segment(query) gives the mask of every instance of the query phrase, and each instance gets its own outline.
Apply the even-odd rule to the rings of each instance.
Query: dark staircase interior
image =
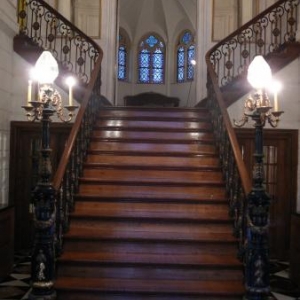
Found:
[[[228,199],[222,174],[218,151],[213,134],[210,112],[205,107],[205,98],[195,109],[171,108],[102,107],[94,128],[78,191],[75,197],[75,207],[70,216],[70,229],[64,236],[63,253],[58,259],[55,287],[59,299],[93,300],[97,299],[118,300],[162,299],[169,300],[200,299],[204,300],[241,299],[245,292],[243,281],[243,264],[237,259],[238,243],[233,234],[232,222],[228,213]],[[274,73],[299,57],[299,43],[289,42],[280,46],[278,51],[265,55]],[[226,108],[251,90],[243,75],[236,77],[220,89]],[[14,39],[14,50],[32,64],[42,50],[23,33]],[[83,93],[79,88],[79,100]]]
[[[64,252],[58,260],[58,272],[55,286],[59,299],[173,299],[207,299],[211,300],[230,299],[240,299],[244,293],[242,263],[236,258],[237,244],[232,232],[232,225],[228,213],[228,204],[217,151],[214,143],[209,112],[205,109],[151,108],[116,108],[103,108],[99,114],[99,120],[95,125],[76,200],[75,209],[71,214],[70,230],[65,236]]]

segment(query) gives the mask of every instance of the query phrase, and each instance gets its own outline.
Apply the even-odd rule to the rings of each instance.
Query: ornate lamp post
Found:
[[[58,75],[58,65],[52,54],[48,51],[44,51],[36,62],[34,73],[38,83],[38,92],[37,99],[32,100],[32,81],[29,81],[27,103],[24,107],[28,120],[32,121],[39,120],[42,124],[42,143],[40,152],[39,175],[39,181],[32,194],[34,206],[34,216],[35,236],[32,254],[31,268],[32,290],[29,299],[45,299],[50,300],[56,297],[53,287],[55,272],[55,229],[56,209],[55,202],[56,194],[51,182],[52,178],[50,139],[50,126],[51,118],[55,113],[63,122],[67,122],[71,121],[77,108],[70,100],[68,106],[63,106],[62,99],[60,95],[53,86],[54,81]],[[63,115],[66,109],[67,115]]]
[[[240,127],[246,124],[250,118],[254,121],[255,131],[255,150],[254,157],[255,161],[253,169],[253,182],[252,189],[247,198],[247,205],[246,212],[247,224],[245,254],[245,276],[246,294],[245,299],[250,300],[260,300],[267,299],[270,292],[269,279],[269,251],[268,238],[270,197],[266,192],[263,183],[264,179],[263,164],[263,128],[267,121],[273,128],[278,126],[279,118],[283,111],[278,111],[277,97],[274,97],[274,109],[272,112],[272,107],[268,98],[265,88],[271,84],[272,74],[269,66],[262,56],[256,56],[249,66],[247,79],[256,91],[253,97],[246,99],[244,107],[244,115],[241,120],[233,122],[236,126]]]

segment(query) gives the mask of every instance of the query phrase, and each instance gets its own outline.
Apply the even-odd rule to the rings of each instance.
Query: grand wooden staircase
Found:
[[[212,133],[209,112],[204,109],[109,108],[101,110],[98,121],[94,129],[76,200],[75,210],[71,215],[70,230],[65,236],[64,252],[59,259],[57,280],[55,284],[58,294],[58,299],[123,299],[208,299],[212,300],[227,299],[241,299],[244,292],[242,267],[236,256],[237,252],[236,241],[232,234],[232,225],[228,215],[228,203],[219,165],[218,154]]]

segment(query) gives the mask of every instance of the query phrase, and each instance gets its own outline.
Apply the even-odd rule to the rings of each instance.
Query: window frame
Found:
[[[195,68],[193,64],[190,62],[194,59],[195,61],[196,52],[195,37],[193,33],[188,29],[186,29],[180,33],[178,37],[175,50],[176,70],[176,82],[179,83],[191,82],[194,81],[195,77]],[[191,35],[190,41],[186,42],[184,42],[184,37],[187,33]],[[190,52],[192,48],[194,53],[193,58],[189,59],[190,55],[189,54],[189,50]],[[181,55],[183,56],[183,59],[179,60],[179,51],[181,51]],[[190,72],[192,72],[192,76],[191,77],[189,76]],[[179,79],[179,75],[181,75],[182,79]]]
[[[150,32],[140,37],[137,48],[137,84],[165,84],[166,54],[166,44],[163,38],[158,34],[154,32]],[[141,53],[144,52],[149,55],[148,62],[148,66],[143,67],[141,64]],[[144,69],[150,79],[147,81],[141,80],[141,70]],[[156,62],[155,61],[155,56],[162,55],[162,60],[157,63],[161,63],[161,67],[155,67]],[[158,42],[152,46],[146,41],[153,36]],[[157,81],[155,79],[155,71],[161,72],[161,80]],[[156,46],[158,43],[159,47]]]
[[[129,78],[129,63],[130,45],[130,41],[129,36],[126,31],[125,29],[120,27],[119,29],[118,42],[117,64],[117,80],[123,82],[128,82]],[[125,63],[121,65],[119,60],[120,54],[120,48],[124,47],[122,48],[124,48],[123,53],[124,51],[125,59]],[[125,74],[124,78],[120,78],[119,76],[120,72],[120,65],[123,69],[124,67],[124,72]]]

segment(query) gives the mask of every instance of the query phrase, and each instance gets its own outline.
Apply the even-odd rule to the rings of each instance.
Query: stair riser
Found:
[[[112,264],[105,266],[93,263],[84,265],[81,265],[79,261],[72,264],[62,263],[58,270],[58,276],[69,277],[98,278],[113,278],[134,279],[138,280],[147,279],[189,280],[193,280],[196,278],[200,280],[239,280],[241,276],[241,269],[233,270],[226,270],[221,268],[215,267],[211,269],[204,267],[186,269],[173,267],[174,268],[149,266],[140,267],[136,266],[115,266]]]
[[[222,241],[214,243],[196,243],[164,242],[163,241],[150,243],[145,242],[121,241],[116,240],[112,241],[107,240],[73,239],[66,237],[64,247],[64,251],[90,252],[133,253],[143,253],[167,255],[183,255],[187,253],[192,254],[207,254],[226,255],[230,255],[236,258],[237,252],[236,242],[228,243]]]

